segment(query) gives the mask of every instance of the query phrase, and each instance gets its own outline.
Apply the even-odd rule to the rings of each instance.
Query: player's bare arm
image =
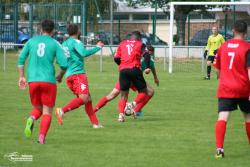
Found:
[[[23,90],[26,89],[27,85],[26,78],[25,80],[24,73],[24,67],[22,66],[23,67],[19,67],[19,83],[18,81],[19,88]]]
[[[154,66],[151,70],[153,75],[155,84],[158,86],[159,86],[159,81],[156,71],[155,67]]]
[[[104,43],[102,41],[98,41],[96,45],[99,47],[102,47],[100,48],[104,47]]]
[[[143,56],[145,61],[146,69],[144,71],[145,74],[149,74],[151,72],[150,65],[151,55],[149,54],[144,54]]]
[[[62,79],[65,73],[65,71],[61,70],[57,76],[56,75],[56,79],[60,84],[62,81]]]

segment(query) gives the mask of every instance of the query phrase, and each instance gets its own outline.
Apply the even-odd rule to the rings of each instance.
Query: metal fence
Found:
[[[41,30],[40,24],[41,20],[50,19],[54,21],[55,25],[54,38],[60,42],[64,39],[64,35],[67,33],[66,26],[67,24],[72,23],[78,24],[82,32],[86,32],[86,1],[77,4],[73,3],[66,4],[50,3],[46,4],[36,3],[18,3],[18,1],[13,1],[13,3],[0,3],[0,44],[8,43],[17,44],[21,44],[25,43],[28,39],[34,35],[40,34]],[[82,33],[84,37],[87,33]]]
[[[141,14],[135,13],[132,20],[127,14],[126,20],[122,19],[121,13],[114,13],[114,21],[111,20],[111,10],[100,10],[100,7],[103,8],[97,0],[87,1],[89,0],[80,1],[83,3],[46,3],[27,3],[20,3],[16,0],[9,4],[3,3],[0,4],[0,49],[3,48],[4,60],[6,61],[9,49],[17,49],[19,45],[16,44],[23,44],[26,40],[34,35],[40,34],[40,28],[39,24],[42,19],[52,19],[55,23],[55,31],[54,38],[61,42],[67,39],[66,32],[66,25],[69,23],[74,23],[78,24],[82,32],[82,41],[88,44],[94,44],[93,42],[92,35],[96,35],[94,31],[104,30],[104,33],[99,35],[109,36],[108,38],[113,36],[112,34],[108,34],[113,27],[117,36],[118,42],[131,31],[135,29],[150,34],[151,30],[155,31],[158,36],[162,35],[161,39],[166,43],[155,46],[155,52],[156,58],[160,58],[163,62],[163,68],[166,72],[173,63],[173,71],[189,71],[193,70],[193,62],[200,64],[201,68],[194,67],[199,71],[204,71],[204,61],[202,57],[205,45],[212,26],[217,25],[221,31],[219,32],[227,36],[232,36],[230,29],[235,19],[249,17],[246,13],[235,10],[225,12],[220,8],[214,7],[205,12],[203,11],[194,11],[189,14],[183,31],[177,31],[178,24],[172,20],[173,24],[171,27],[169,22],[169,18],[164,17],[165,20],[155,21],[153,15],[155,14]],[[104,56],[100,56],[100,71],[102,71],[103,64],[101,58],[106,55],[113,55],[117,46],[114,45],[110,45],[103,48],[99,54]],[[145,15],[147,15],[147,20],[135,20],[136,18],[140,18]],[[168,44],[174,47],[173,48],[170,56]],[[179,37],[181,33],[185,36],[180,43]],[[172,35],[168,35],[170,28],[174,29]],[[88,13],[86,14],[87,9],[86,2],[88,2]],[[106,44],[110,44],[110,40],[107,40]],[[152,19],[155,24],[151,24]],[[178,46],[181,42],[183,46]],[[170,36],[174,39],[169,40]],[[107,0],[106,6],[109,5]],[[99,25],[99,29],[95,27]],[[153,39],[156,40],[154,35]],[[116,39],[115,37],[111,39]]]
[[[176,72],[191,72],[193,71],[203,73],[205,69],[205,59],[204,61],[203,55],[205,47],[203,46],[177,46],[173,48],[173,70]],[[156,65],[158,61],[161,66],[159,70],[161,70],[168,71],[169,63],[169,47],[165,45],[166,46],[153,46],[155,47],[155,51]],[[98,52],[95,54],[99,55],[99,69],[101,73],[105,67],[103,60],[106,57],[113,57],[117,47],[117,45],[107,45],[104,47]],[[8,57],[13,50],[15,51],[15,47],[22,47],[23,45],[24,44],[20,44],[4,43],[6,44],[2,44],[2,52],[0,49],[0,59],[4,60],[3,61],[2,66],[3,64],[3,70],[6,71],[8,67],[7,66]],[[96,46],[94,45],[88,45],[87,44],[86,49],[90,49],[91,48]]]

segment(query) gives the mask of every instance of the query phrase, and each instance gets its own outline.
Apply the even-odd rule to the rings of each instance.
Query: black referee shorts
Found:
[[[120,83],[120,89],[123,91],[128,91],[130,87],[131,84],[133,84],[139,92],[146,88],[146,82],[143,76],[143,75],[142,71],[138,68],[134,68],[130,69],[124,69],[120,71],[119,79]]]
[[[233,111],[238,109],[238,106],[242,112],[246,113],[250,113],[250,100],[249,102],[248,98],[219,98],[218,101],[218,112],[225,111]]]
[[[208,56],[207,61],[211,61],[213,63],[215,59],[215,56]]]

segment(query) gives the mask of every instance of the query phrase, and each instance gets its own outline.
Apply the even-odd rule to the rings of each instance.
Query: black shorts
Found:
[[[119,79],[120,85],[120,89],[123,91],[128,91],[130,87],[131,84],[133,84],[139,92],[146,88],[146,83],[144,78],[143,75],[142,71],[138,68],[134,68],[130,69],[124,69],[120,71]]]
[[[213,64],[215,57],[216,56],[208,56],[207,61],[211,61]]]
[[[250,100],[249,102],[248,98],[219,98],[218,101],[218,112],[225,111],[233,111],[238,109],[238,105],[240,109],[240,110],[245,113],[250,113]]]

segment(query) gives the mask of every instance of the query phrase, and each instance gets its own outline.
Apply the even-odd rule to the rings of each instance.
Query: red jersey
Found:
[[[215,60],[214,65],[219,71],[220,69],[220,77],[219,84],[217,92],[217,97],[220,98],[248,98],[250,93],[250,84],[248,76],[248,68],[250,68],[249,60],[250,58],[249,52],[250,48],[250,44],[243,40],[235,39],[231,39],[226,42],[222,45],[218,51],[218,53]]]
[[[143,43],[141,41],[137,40],[136,40],[128,39],[130,40],[125,40],[121,42],[117,49],[116,55],[115,58],[120,58],[121,62],[119,66],[119,70],[126,69],[130,69],[136,67],[141,68],[141,63],[140,63],[142,52],[142,47]]]

